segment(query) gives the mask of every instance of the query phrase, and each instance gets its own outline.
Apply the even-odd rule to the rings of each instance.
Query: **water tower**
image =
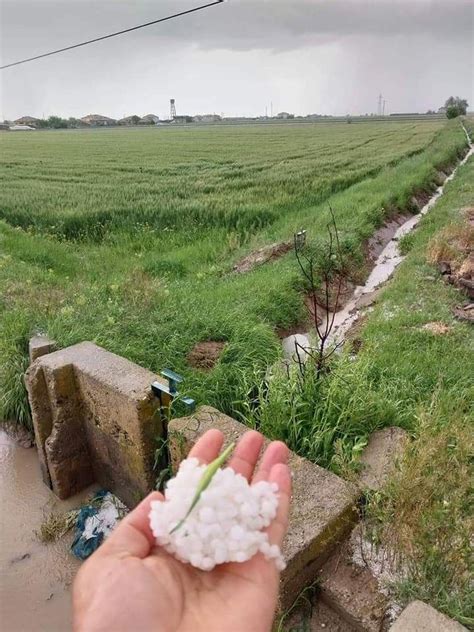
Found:
[[[170,119],[173,120],[176,116],[176,112],[175,99],[173,98],[171,99],[170,100]]]

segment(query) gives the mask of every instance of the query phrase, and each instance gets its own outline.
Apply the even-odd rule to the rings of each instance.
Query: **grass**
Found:
[[[290,327],[301,320],[305,310],[292,254],[243,276],[230,274],[233,262],[269,241],[286,239],[303,226],[316,241],[325,231],[329,202],[335,210],[344,245],[361,271],[363,264],[363,242],[391,209],[408,206],[414,192],[430,189],[437,170],[453,163],[465,146],[465,137],[458,123],[431,122],[351,124],[179,129],[45,132],[29,135],[4,134],[1,138],[0,243],[0,371],[2,387],[0,416],[30,424],[22,376],[27,363],[27,338],[36,331],[47,332],[61,347],[88,339],[157,372],[167,365],[184,374],[188,393],[200,401],[236,414],[245,395],[241,385],[262,374],[281,354],[276,328]],[[217,366],[207,374],[190,368],[185,357],[196,343],[203,340],[220,340],[228,342]]]
[[[61,538],[74,527],[80,510],[73,509],[62,513],[52,513],[48,515],[40,526],[38,536],[41,542],[46,543],[55,542]]]
[[[385,547],[401,562],[406,576],[393,587],[401,603],[420,598],[464,624],[474,628],[474,603],[472,599],[472,487],[472,470],[474,411],[474,389],[472,381],[474,366],[474,339],[472,326],[455,320],[451,310],[466,299],[443,281],[434,265],[440,245],[453,237],[466,239],[468,232],[464,209],[474,207],[474,160],[471,159],[459,172],[454,181],[447,185],[446,193],[413,234],[408,256],[383,294],[375,310],[369,317],[362,333],[362,349],[351,368],[357,374],[359,365],[374,378],[383,377],[367,385],[367,399],[386,400],[386,406],[394,411],[392,423],[407,428],[414,439],[397,472],[387,488],[369,502],[368,517]],[[435,335],[422,328],[429,322],[441,322],[449,327],[449,334]]]

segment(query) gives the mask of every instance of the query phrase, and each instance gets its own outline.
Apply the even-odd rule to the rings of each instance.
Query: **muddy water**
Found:
[[[63,632],[71,629],[70,590],[72,580],[81,563],[69,553],[72,535],[66,536],[59,542],[46,545],[41,543],[35,534],[46,515],[53,511],[61,512],[79,506],[86,494],[61,502],[42,482],[36,450],[22,448],[15,443],[0,429],[0,496],[1,506],[0,530],[0,629],[4,632]]]
[[[338,344],[342,343],[351,327],[357,322],[363,311],[375,301],[378,291],[391,277],[404,258],[399,249],[399,240],[413,230],[419,222],[433,207],[444,192],[445,185],[455,177],[458,167],[466,163],[474,153],[474,147],[471,143],[466,130],[464,129],[467,138],[470,145],[470,149],[460,163],[446,179],[443,185],[439,186],[429,200],[423,207],[418,214],[411,217],[400,225],[389,242],[383,249],[376,260],[369,276],[364,285],[356,287],[352,297],[342,309],[334,314],[329,313],[321,325],[321,330],[324,331],[326,322],[334,318],[329,344]],[[295,360],[295,345],[297,345],[300,357],[305,358],[305,349],[311,349],[312,334],[307,333],[290,336],[283,340],[283,350],[286,358]]]

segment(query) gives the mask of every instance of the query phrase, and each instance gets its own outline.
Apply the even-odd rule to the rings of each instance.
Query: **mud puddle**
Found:
[[[356,287],[351,298],[342,309],[334,314],[330,312],[323,319],[320,330],[325,331],[326,323],[334,318],[331,334],[328,342],[333,345],[343,343],[349,331],[359,319],[365,309],[374,303],[380,290],[391,277],[405,257],[400,253],[399,244],[400,239],[411,232],[425,215],[430,211],[443,194],[446,184],[454,178],[459,167],[465,164],[474,153],[474,145],[470,143],[469,135],[464,129],[470,145],[469,150],[453,171],[437,189],[426,204],[420,209],[419,213],[406,219],[395,231],[391,239],[377,256],[369,276],[364,285]],[[288,359],[298,360],[297,353],[301,357],[305,358],[305,351],[314,348],[313,334],[306,333],[289,336],[282,341],[284,356]]]
[[[0,534],[0,611],[1,629],[5,632],[65,632],[71,630],[70,588],[80,563],[69,551],[72,538],[72,533],[55,543],[42,544],[36,534],[45,517],[52,511],[62,512],[79,506],[92,490],[86,491],[66,501],[60,501],[42,481],[36,449],[21,448],[4,431],[0,429],[0,499],[1,503]]]

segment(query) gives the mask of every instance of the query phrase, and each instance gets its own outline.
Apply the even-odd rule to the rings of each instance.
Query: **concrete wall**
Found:
[[[113,492],[129,506],[133,506],[154,487],[155,477],[153,469],[157,441],[163,434],[158,401],[153,395],[150,387],[156,376],[150,372],[89,342],[85,342],[37,358],[27,371],[26,379],[36,439],[44,482],[61,498],[67,498],[95,481]]]
[[[283,610],[289,607],[304,587],[312,583],[317,576],[317,572],[337,544],[351,529],[357,517],[356,506],[359,494],[355,487],[330,472],[291,452],[289,463],[293,478],[293,492],[290,517],[289,530],[284,542],[283,553],[287,566],[281,576],[280,605]],[[201,407],[193,416],[171,420],[169,424],[169,445],[173,470],[176,471],[180,461],[187,456],[188,452],[200,436],[209,429],[216,428],[223,432],[226,444],[237,441],[247,429],[244,425],[210,407]]]

